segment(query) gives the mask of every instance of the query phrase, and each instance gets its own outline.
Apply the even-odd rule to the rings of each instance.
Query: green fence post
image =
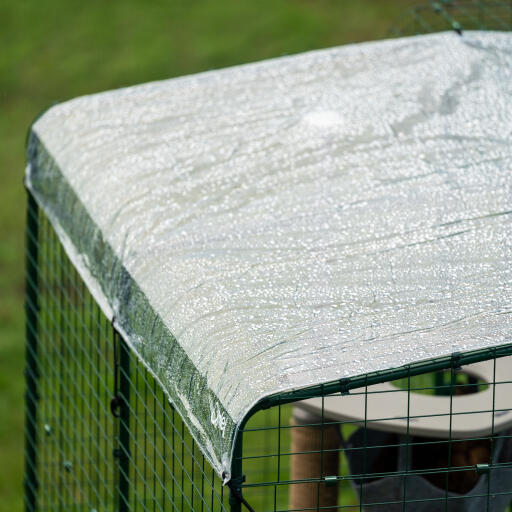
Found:
[[[120,356],[119,380],[121,403],[119,439],[120,448],[119,455],[119,512],[129,512],[129,501],[130,481],[129,477],[130,445],[130,349],[119,334],[115,333],[116,338],[119,343]]]
[[[232,476],[229,488],[230,488],[230,492],[229,503],[231,512],[241,512],[241,502],[240,497],[242,494],[242,490],[241,486],[243,482],[242,465],[242,448],[243,430],[241,427],[236,435],[232,466]]]
[[[26,360],[25,377],[26,383],[25,406],[25,477],[24,481],[25,495],[25,512],[35,512],[37,505],[37,495],[38,483],[36,467],[37,449],[37,403],[38,399],[37,388],[38,369],[37,352],[38,291],[38,205],[33,197],[29,192],[27,204],[26,235],[26,294],[25,298],[26,320]]]

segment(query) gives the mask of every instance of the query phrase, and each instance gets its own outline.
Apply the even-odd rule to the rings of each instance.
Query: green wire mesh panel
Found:
[[[67,257],[53,229],[30,197],[27,224],[27,332],[26,459],[25,502],[27,511],[192,511],[220,511],[228,509],[228,496],[219,479],[199,452],[186,428],[153,378],[112,328]]]
[[[404,36],[429,33],[453,29],[457,31],[470,30],[512,30],[512,4],[511,0],[493,1],[465,0],[442,0],[437,2],[433,1],[416,6],[406,11],[402,19],[397,22],[389,34],[395,36]]]
[[[122,464],[121,481],[125,480],[126,489],[121,493],[124,504],[122,510],[139,511],[219,511],[228,510],[228,489],[222,485],[220,480],[199,451],[195,442],[176,411],[172,407],[159,385],[117,334],[118,345],[120,349],[120,396],[127,407],[121,407],[120,435],[125,436],[126,441],[120,443],[119,456]],[[122,447],[128,447],[129,453]]]
[[[27,305],[28,321],[27,374],[28,386],[27,407],[32,409],[27,422],[27,441],[34,452],[32,457],[28,456],[27,505],[28,510],[111,510],[114,500],[115,461],[112,456],[115,445],[115,421],[108,409],[113,387],[112,330],[66,257],[52,229],[44,219],[39,221],[34,203],[30,200],[28,223]]]
[[[256,511],[300,510],[395,511],[411,510],[506,511],[512,498],[512,440],[509,416],[508,426],[499,425],[498,420],[512,413],[509,397],[512,381],[505,377],[512,366],[511,357],[498,358],[512,350],[508,347],[499,352],[487,351],[488,361],[460,367],[453,365],[446,370],[415,375],[420,369],[405,368],[406,377],[392,381],[388,388],[372,386],[368,377],[367,385],[291,404],[287,402],[290,397],[282,397],[283,403],[258,412],[249,420],[243,432],[243,450],[240,459],[246,479],[242,487],[245,498]],[[346,399],[359,402],[358,417],[342,420],[339,416],[349,416],[352,407]],[[433,435],[423,432],[428,424],[440,422],[445,429]],[[430,410],[421,404],[426,397],[444,405]],[[399,414],[387,405],[400,400],[402,407]],[[487,368],[487,379],[479,378],[477,372]],[[470,406],[461,408],[461,401]]]

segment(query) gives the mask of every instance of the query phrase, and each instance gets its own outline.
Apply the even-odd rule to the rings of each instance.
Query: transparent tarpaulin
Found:
[[[102,308],[163,387],[215,469],[229,478],[235,431],[253,405],[271,395],[463,351],[508,343],[512,337],[512,35],[495,32],[466,32],[462,37],[449,33],[346,46],[86,96],[52,107],[33,125],[29,140],[26,184],[55,227],[63,245]]]

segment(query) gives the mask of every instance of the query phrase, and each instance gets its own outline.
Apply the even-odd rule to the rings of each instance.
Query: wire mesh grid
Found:
[[[491,0],[487,1],[475,0],[442,0],[422,3],[407,10],[399,21],[391,28],[390,35],[395,36],[404,36],[429,33],[448,30],[454,30],[460,33],[465,30],[512,30],[512,0]]]
[[[361,387],[293,403],[277,398],[273,408],[256,412],[243,430],[243,452],[240,458],[246,482],[242,485],[244,496],[255,510],[264,511],[348,510],[397,511],[409,510],[506,511],[512,498],[512,440],[510,427],[497,429],[497,419],[510,414],[510,380],[500,378],[512,367],[510,357],[497,358],[510,351],[499,352],[488,351],[487,369],[489,378],[484,380],[475,376],[471,365],[417,375],[409,367],[407,376],[393,381],[384,390],[369,383]],[[347,399],[360,402],[359,417],[351,419],[339,419],[346,411]],[[446,429],[430,437],[423,432],[429,423],[441,421]],[[433,398],[438,407],[431,410],[422,408],[424,397]],[[388,407],[394,400],[401,403],[402,415],[397,415]],[[487,400],[475,400],[476,394],[486,392]],[[463,438],[457,430],[461,425],[467,427]],[[460,400],[471,405],[460,409]]]
[[[47,218],[38,209],[33,199],[29,198],[27,225],[27,276],[26,457],[25,504],[26,511],[188,511],[223,511],[229,508],[229,496],[221,482],[197,448],[195,442],[153,377],[115,331],[91,295],[66,254]]]

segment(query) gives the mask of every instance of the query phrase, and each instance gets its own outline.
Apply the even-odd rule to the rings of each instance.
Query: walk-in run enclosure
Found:
[[[87,96],[53,106],[33,122],[27,143],[26,442],[25,506],[27,511],[389,511],[507,511],[512,498],[512,69],[511,3],[442,2],[413,9],[396,28],[397,38],[328,49]]]

